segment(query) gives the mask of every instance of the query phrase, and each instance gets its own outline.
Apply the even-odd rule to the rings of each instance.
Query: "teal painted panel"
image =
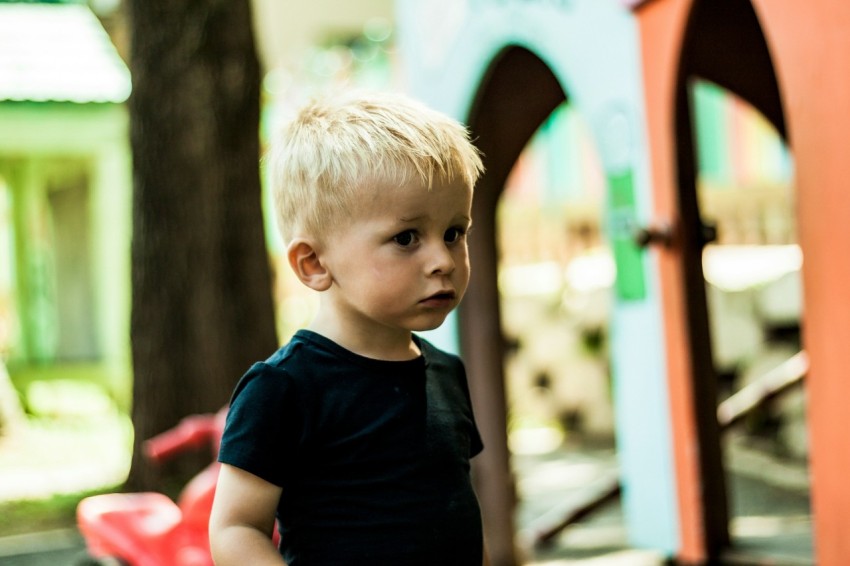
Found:
[[[729,134],[725,97],[722,89],[712,83],[701,81],[696,83],[692,91],[694,111],[696,123],[697,153],[700,174],[710,181],[717,184],[728,184],[732,177],[731,165],[726,148],[728,144]]]

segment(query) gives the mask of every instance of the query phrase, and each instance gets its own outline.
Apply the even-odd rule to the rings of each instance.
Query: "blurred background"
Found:
[[[209,412],[226,403],[225,387],[181,415],[140,407],[131,326],[134,305],[133,240],[149,236],[134,233],[135,207],[132,129],[134,111],[130,93],[149,75],[131,76],[132,15],[159,9],[139,1],[131,9],[119,0],[0,2],[0,436],[0,532],[10,561],[48,543],[28,535],[52,532],[51,545],[81,549],[73,514],[77,502],[87,495],[124,489],[144,435],[160,432],[191,412]],[[634,349],[662,350],[643,334],[661,336],[657,313],[643,329],[627,326],[636,305],[660,303],[656,266],[634,236],[652,213],[648,164],[624,168],[612,162],[622,140],[605,140],[599,124],[626,115],[632,161],[647,153],[640,108],[597,110],[577,74],[561,79],[565,90],[521,141],[492,202],[493,231],[474,235],[492,240],[496,292],[503,407],[472,391],[484,431],[503,430],[511,483],[515,554],[494,563],[584,563],[658,564],[676,555],[679,544],[675,517],[669,420],[648,424],[640,438],[626,439],[628,403],[655,405],[616,380],[664,373],[661,361],[617,373],[629,361],[628,346],[611,347],[617,334]],[[802,262],[796,219],[795,164],[783,132],[748,101],[709,79],[695,76],[687,83],[695,163],[695,201],[702,224],[698,254],[704,289],[710,371],[716,383],[714,406],[757,383],[758,399],[723,440],[732,537],[781,563],[813,563],[808,468],[809,447],[801,372],[787,366],[801,350]],[[333,88],[353,86],[407,91],[468,122],[491,102],[482,93],[465,106],[451,101],[438,85],[490,84],[512,52],[503,49],[491,66],[485,54],[457,56],[487,44],[511,22],[533,37],[536,23],[555,14],[627,54],[626,82],[640,92],[641,64],[637,17],[625,2],[476,0],[427,4],[389,0],[289,2],[253,0],[253,36],[260,65],[259,118],[254,126],[261,148],[277,120],[312,95]],[[274,319],[274,339],[280,344],[309,320],[316,300],[288,274],[263,183],[257,194]],[[618,477],[627,477],[634,453],[663,454],[665,493],[654,515],[645,515],[637,490],[621,504]],[[476,312],[472,304],[433,339],[466,354]],[[540,25],[540,58],[558,75],[559,44]],[[778,368],[794,374],[778,388],[763,379]],[[198,386],[173,381],[179,396],[202,398]],[[507,44],[532,51],[526,36],[509,30]],[[648,518],[662,534],[637,535]],[[511,131],[513,116],[497,114],[499,127]],[[474,123],[472,132],[488,140],[488,125]],[[608,29],[629,31],[618,38],[603,36]],[[486,462],[477,471],[483,478],[496,463]],[[582,72],[593,73],[594,54]],[[223,377],[231,388],[239,373]],[[442,82],[423,87],[436,74]]]

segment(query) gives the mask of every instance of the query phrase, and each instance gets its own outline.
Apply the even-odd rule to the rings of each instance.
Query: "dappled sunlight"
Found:
[[[664,557],[658,552],[646,550],[626,550],[608,553],[591,558],[569,558],[549,559],[526,562],[527,566],[571,566],[575,565],[588,566],[656,566],[664,563]]]
[[[129,469],[133,436],[132,425],[128,416],[118,411],[101,389],[91,384],[80,382],[58,380],[54,382],[35,381],[27,389],[28,406],[34,413],[20,429],[0,440],[0,501],[46,498],[58,494],[69,494],[121,484],[126,479]]]
[[[731,519],[731,532],[735,537],[760,538],[768,538],[792,534],[809,533],[811,529],[811,516],[807,515],[781,516],[772,515],[768,516],[742,516]]]
[[[560,428],[543,426],[532,426],[519,428],[510,432],[508,442],[512,453],[517,454],[546,454],[552,452],[562,445],[564,438],[564,433]]]
[[[539,493],[550,493],[554,489],[584,488],[598,480],[606,471],[610,471],[609,466],[595,460],[572,458],[566,458],[537,464],[532,474],[520,479],[519,486],[521,493],[528,495]]]
[[[566,281],[572,289],[579,293],[591,292],[600,289],[609,290],[615,285],[616,267],[612,256],[607,250],[597,249],[571,260],[566,269]]]
[[[769,284],[789,274],[795,274],[801,270],[803,261],[801,248],[795,244],[785,245],[741,245],[707,246],[703,253],[703,262],[705,278],[710,283],[725,291],[738,291]]]
[[[113,403],[103,394],[101,389],[93,383],[64,379],[58,379],[50,382],[42,381],[34,381],[27,386],[25,395],[30,411],[40,416],[61,416],[67,418],[83,418],[92,415],[104,415],[113,410]]]
[[[80,492],[123,483],[129,470],[132,428],[128,418],[116,414],[113,418],[93,419],[87,422],[70,425],[61,422],[35,421],[17,435],[0,441],[0,501],[45,498],[53,495]]]

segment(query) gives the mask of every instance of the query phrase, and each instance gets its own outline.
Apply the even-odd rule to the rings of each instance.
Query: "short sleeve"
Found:
[[[474,414],[473,407],[469,390],[467,375],[464,364],[459,359],[460,371],[462,378],[462,382],[465,398],[469,408],[469,413],[471,421],[470,442],[470,452],[469,457],[472,458],[483,452],[484,446],[483,441],[480,434]]]
[[[264,363],[257,363],[240,379],[232,396],[218,458],[220,462],[240,468],[280,487],[284,482],[288,465],[296,455],[300,428],[294,409],[298,406],[292,381],[285,371]]]

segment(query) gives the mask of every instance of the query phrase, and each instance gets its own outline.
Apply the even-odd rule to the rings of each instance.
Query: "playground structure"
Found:
[[[850,458],[850,447],[842,437],[849,417],[843,407],[850,385],[843,379],[850,307],[842,288],[850,273],[850,261],[834,251],[850,247],[850,228],[841,219],[850,202],[842,186],[850,165],[841,155],[850,120],[840,109],[850,87],[844,68],[850,55],[850,6],[834,0],[776,2],[740,0],[561,1],[481,0],[423,3],[399,0],[398,20],[407,89],[428,103],[467,122],[484,154],[486,171],[477,188],[474,209],[477,237],[470,242],[475,268],[467,298],[443,344],[459,347],[467,362],[475,407],[487,448],[480,460],[479,488],[493,564],[515,564],[512,479],[506,433],[506,401],[497,278],[496,207],[511,168],[534,131],[566,99],[588,123],[608,183],[607,216],[620,220],[607,226],[618,273],[610,343],[623,509],[630,545],[655,549],[682,563],[699,564],[720,560],[730,545],[728,499],[722,458],[716,372],[713,364],[703,260],[703,248],[715,235],[697,200],[697,152],[693,122],[693,83],[698,79],[722,87],[759,111],[788,145],[793,156],[797,237],[803,256],[803,341],[805,368],[815,563],[827,565],[847,563],[850,551],[841,532],[850,517],[850,492],[842,480]]]
[[[794,156],[797,236],[804,255],[804,335],[807,405],[816,564],[832,565],[850,562],[850,547],[842,533],[850,515],[850,493],[843,479],[850,455],[846,441],[848,384],[843,377],[850,308],[844,288],[850,264],[839,251],[850,246],[850,229],[843,217],[850,198],[842,188],[850,166],[841,154],[850,124],[841,109],[850,89],[846,60],[850,55],[850,8],[838,0],[630,0],[397,0],[399,36],[407,91],[468,123],[485,154],[487,171],[478,188],[475,205],[474,278],[462,311],[441,337],[443,345],[464,350],[477,413],[487,448],[476,464],[488,473],[477,475],[493,564],[516,564],[513,481],[507,440],[502,337],[497,279],[496,206],[512,166],[534,131],[565,99],[585,119],[600,157],[608,190],[608,233],[618,270],[610,347],[623,509],[630,545],[655,549],[684,563],[711,563],[729,547],[729,516],[719,437],[724,421],[719,422],[702,256],[711,231],[695,190],[697,172],[692,91],[694,78],[721,86],[757,108],[789,145]],[[71,143],[56,132],[77,133],[102,124],[104,134],[73,155],[92,179],[92,210],[110,210],[94,217],[93,232],[125,233],[106,230],[99,218],[125,218],[128,193],[105,188],[127,185],[127,154],[122,135],[126,120],[120,96],[113,101],[74,106],[63,99],[40,103],[39,127],[32,127],[34,105],[5,102],[0,109],[9,119],[0,173],[28,195],[45,195],[54,167],[42,167],[44,160],[67,154]],[[126,309],[102,307],[96,328],[78,336],[101,335],[110,339],[103,353],[121,362],[127,353],[118,339]],[[109,238],[91,259],[93,266],[121,265],[124,236]],[[27,355],[38,356],[53,335],[36,324],[27,339]],[[103,302],[125,283],[111,271],[93,297]],[[28,199],[16,223],[36,227],[37,201]],[[38,261],[17,268],[27,278],[41,278]],[[24,162],[7,157],[23,149],[42,157]],[[76,186],[73,179],[60,182],[66,195]],[[39,259],[34,250],[24,249],[17,256]],[[734,420],[740,413],[732,402],[726,417]],[[75,247],[83,238],[71,237],[61,240]],[[768,393],[789,383],[781,378]],[[784,376],[797,379],[801,369]]]

